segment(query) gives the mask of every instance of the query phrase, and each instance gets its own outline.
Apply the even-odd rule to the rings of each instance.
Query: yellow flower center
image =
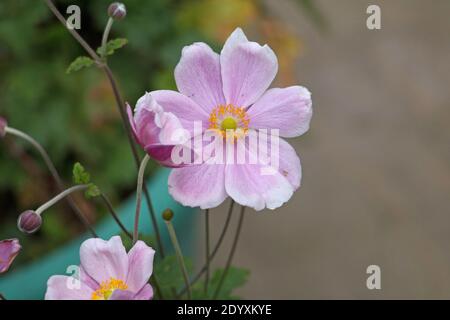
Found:
[[[118,279],[112,278],[109,280],[101,283],[99,288],[94,292],[92,294],[91,300],[108,300],[111,296],[115,290],[126,290],[129,288],[128,287],[124,281]]]
[[[209,119],[209,129],[215,130],[220,133],[223,137],[227,137],[227,130],[232,138],[238,138],[246,135],[247,131],[248,131],[249,119],[245,110],[245,108],[236,107],[230,104],[226,105],[220,105],[212,110]]]

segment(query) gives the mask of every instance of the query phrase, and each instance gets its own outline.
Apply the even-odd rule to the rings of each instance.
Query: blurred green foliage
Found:
[[[136,170],[110,86],[105,76],[99,69],[92,67],[69,74],[65,72],[72,61],[85,52],[69,33],[51,13],[43,1],[29,0],[1,0],[0,8],[0,115],[6,117],[10,125],[30,134],[45,147],[66,182],[70,183],[73,164],[80,160],[95,180],[96,184],[117,203],[123,195],[134,190]],[[209,41],[195,28],[180,28],[176,22],[179,11],[185,1],[167,0],[125,1],[128,13],[126,19],[114,23],[110,38],[126,38],[128,43],[109,58],[109,63],[117,79],[124,98],[132,105],[144,92],[161,88],[174,88],[173,70],[178,60],[182,47],[195,41]],[[36,207],[57,191],[42,161],[30,146],[13,137],[0,141],[0,238],[18,236],[25,242],[32,242],[37,237],[51,239],[52,244],[64,241],[81,229],[77,221],[67,224],[67,215],[47,213],[45,228],[33,237],[23,238],[16,233],[14,226],[16,217],[21,210]],[[103,0],[89,1],[65,0],[55,2],[59,10],[67,17],[66,8],[74,3],[81,7],[81,34],[93,48],[99,47],[103,30],[108,18],[107,8],[111,1]],[[93,207],[92,203],[86,202],[83,207],[85,212],[92,212],[91,220],[105,209]],[[70,210],[64,206],[58,206],[55,210]],[[27,250],[37,256],[41,250]]]

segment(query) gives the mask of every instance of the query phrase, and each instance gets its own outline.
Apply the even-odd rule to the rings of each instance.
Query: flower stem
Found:
[[[138,239],[139,223],[140,212],[141,206],[141,200],[142,194],[143,180],[146,167],[150,158],[147,154],[145,156],[142,161],[138,172],[137,187],[136,196],[136,209],[134,227],[133,240],[133,244],[135,244]]]
[[[128,121],[122,97],[121,96],[118,87],[111,70],[107,64],[101,60],[97,54],[77,32],[75,29],[67,29],[71,34],[80,44],[97,64],[105,73],[109,81],[115,97],[117,107],[119,111],[122,121],[135,162],[137,168],[139,169],[140,161],[131,131],[131,127]],[[156,218],[156,214],[154,210],[150,195],[145,184],[143,188],[146,201],[147,202],[157,242],[161,256],[164,257],[164,249],[161,238],[159,229]],[[51,0],[45,0],[46,4],[60,22],[66,27],[66,21]]]
[[[106,46],[111,28],[113,24],[114,20],[114,19],[110,17],[107,22],[106,26],[103,33],[101,47],[101,57],[104,61],[105,60],[107,55],[106,52]]]
[[[108,210],[118,225],[125,234],[131,239],[133,238],[133,235],[128,231],[119,218],[117,213],[115,211],[110,201],[106,195],[102,192],[100,195],[101,198]]]
[[[220,236],[213,251],[209,257],[209,262],[211,262],[216,255],[224,239],[231,220],[233,209],[235,204],[234,200],[231,200],[230,206],[228,212],[225,224]],[[206,264],[193,278],[190,284],[192,286],[197,282],[206,271]],[[185,287],[180,291],[179,295],[182,295],[188,289]]]
[[[178,242],[175,230],[171,222],[166,220],[166,225],[173,245],[177,258],[180,268],[182,272],[186,287],[187,287],[187,294],[188,300],[192,300],[192,296],[191,287],[189,283],[189,278],[186,266],[184,262],[183,253],[182,255],[181,249]]]
[[[215,300],[220,292],[221,289],[228,272],[231,265],[232,260],[234,256],[241,231],[243,223],[245,209],[246,207],[245,206],[241,206],[241,208],[238,225],[235,236],[229,256],[227,260],[225,268],[219,281],[219,283],[214,293],[213,298]]]
[[[28,142],[36,149],[43,159],[51,174],[56,183],[59,190],[64,191],[65,187],[63,182],[52,161],[45,149],[33,138],[27,134],[19,130],[10,127],[6,127],[5,130],[7,134],[10,134],[20,138]],[[95,231],[85,216],[78,207],[73,200],[72,197],[68,196],[67,200],[70,206],[84,226],[89,230],[94,237],[98,237]]]
[[[46,210],[58,202],[72,193],[81,190],[87,189],[88,185],[84,184],[82,185],[76,185],[69,188],[60,193],[42,205],[36,210],[35,209],[36,214],[40,215]]]
[[[205,256],[206,260],[205,265],[206,266],[205,279],[204,289],[205,295],[207,295],[210,275],[210,261],[209,257],[210,249],[210,245],[209,224],[209,209],[206,209],[205,212],[205,248],[206,246]]]

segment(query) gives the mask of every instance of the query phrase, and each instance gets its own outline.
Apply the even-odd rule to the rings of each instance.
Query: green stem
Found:
[[[107,24],[104,30],[102,38],[101,49],[101,58],[104,60],[106,60],[107,53],[106,52],[106,47],[110,31],[114,21],[114,19],[110,17],[107,22]]]
[[[192,294],[191,287],[189,283],[189,278],[186,266],[184,260],[182,252],[178,242],[175,230],[171,222],[166,220],[166,224],[176,255],[178,262],[180,266],[187,290],[187,294],[188,300],[192,300]]]
[[[231,200],[231,201],[226,220],[220,236],[213,251],[209,257],[209,262],[211,262],[216,255],[224,239],[230,223],[233,211],[234,205],[235,204],[234,200]],[[202,267],[202,268],[193,278],[190,284],[192,286],[197,282],[206,271],[206,265]],[[179,295],[182,295],[188,289],[185,287],[180,291]]]
[[[136,197],[136,209],[134,227],[133,240],[133,244],[135,244],[138,239],[139,223],[141,204],[142,191],[144,175],[146,167],[150,158],[150,157],[146,154],[142,161],[138,172],[137,186]]]
[[[133,238],[133,235],[128,231],[119,218],[117,213],[115,211],[110,201],[107,196],[103,193],[101,193],[100,196],[102,200],[107,208],[109,212],[112,216],[113,218],[124,233],[131,239]]]
[[[87,189],[89,185],[75,185],[65,190],[57,195],[53,198],[48,201],[35,210],[36,214],[40,215],[46,210],[51,207],[62,199],[66,197],[72,193],[77,191]]]
[[[219,283],[214,293],[213,298],[215,300],[219,294],[230,267],[233,258],[236,250],[243,223],[245,209],[246,207],[245,206],[241,206],[241,208],[238,225],[235,236],[230,253],[227,260],[225,268],[219,281]]]
[[[204,291],[206,296],[208,292],[208,288],[210,275],[210,260],[209,258],[210,250],[209,221],[209,209],[205,209],[205,238],[206,236],[205,243],[205,249],[206,247],[205,256],[206,261],[205,264],[206,268],[205,277]]]
[[[38,152],[41,156],[56,183],[58,188],[61,192],[65,190],[64,184],[51,159],[45,149],[33,138],[24,132],[17,129],[6,126],[5,132],[20,138],[26,141],[32,145]],[[88,220],[78,207],[73,200],[71,196],[67,196],[67,200],[70,206],[77,216],[79,220],[83,223],[87,230],[89,230],[94,237],[98,237],[95,231]]]

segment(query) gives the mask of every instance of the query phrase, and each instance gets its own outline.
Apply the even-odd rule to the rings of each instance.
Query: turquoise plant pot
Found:
[[[64,275],[68,266],[79,264],[79,248],[81,243],[91,235],[86,234],[30,264],[17,269],[13,266],[8,273],[0,276],[0,292],[8,299],[44,299],[47,279],[52,275],[57,274]],[[170,208],[176,213],[173,221],[184,255],[192,257],[195,252],[194,247],[195,241],[197,213],[195,209],[184,207],[175,202],[168,193],[167,179],[170,170],[165,167],[156,172],[147,185],[153,200],[153,205],[157,214],[158,224],[166,252],[172,247],[165,225],[160,213],[166,208]],[[123,203],[117,211],[122,221],[128,230],[132,230],[134,222],[135,205],[136,197],[132,196]],[[122,232],[111,217],[107,217],[95,227],[96,231],[101,238],[107,239]],[[142,206],[140,224],[140,233],[153,236],[154,232],[150,219],[145,201],[143,201]]]

